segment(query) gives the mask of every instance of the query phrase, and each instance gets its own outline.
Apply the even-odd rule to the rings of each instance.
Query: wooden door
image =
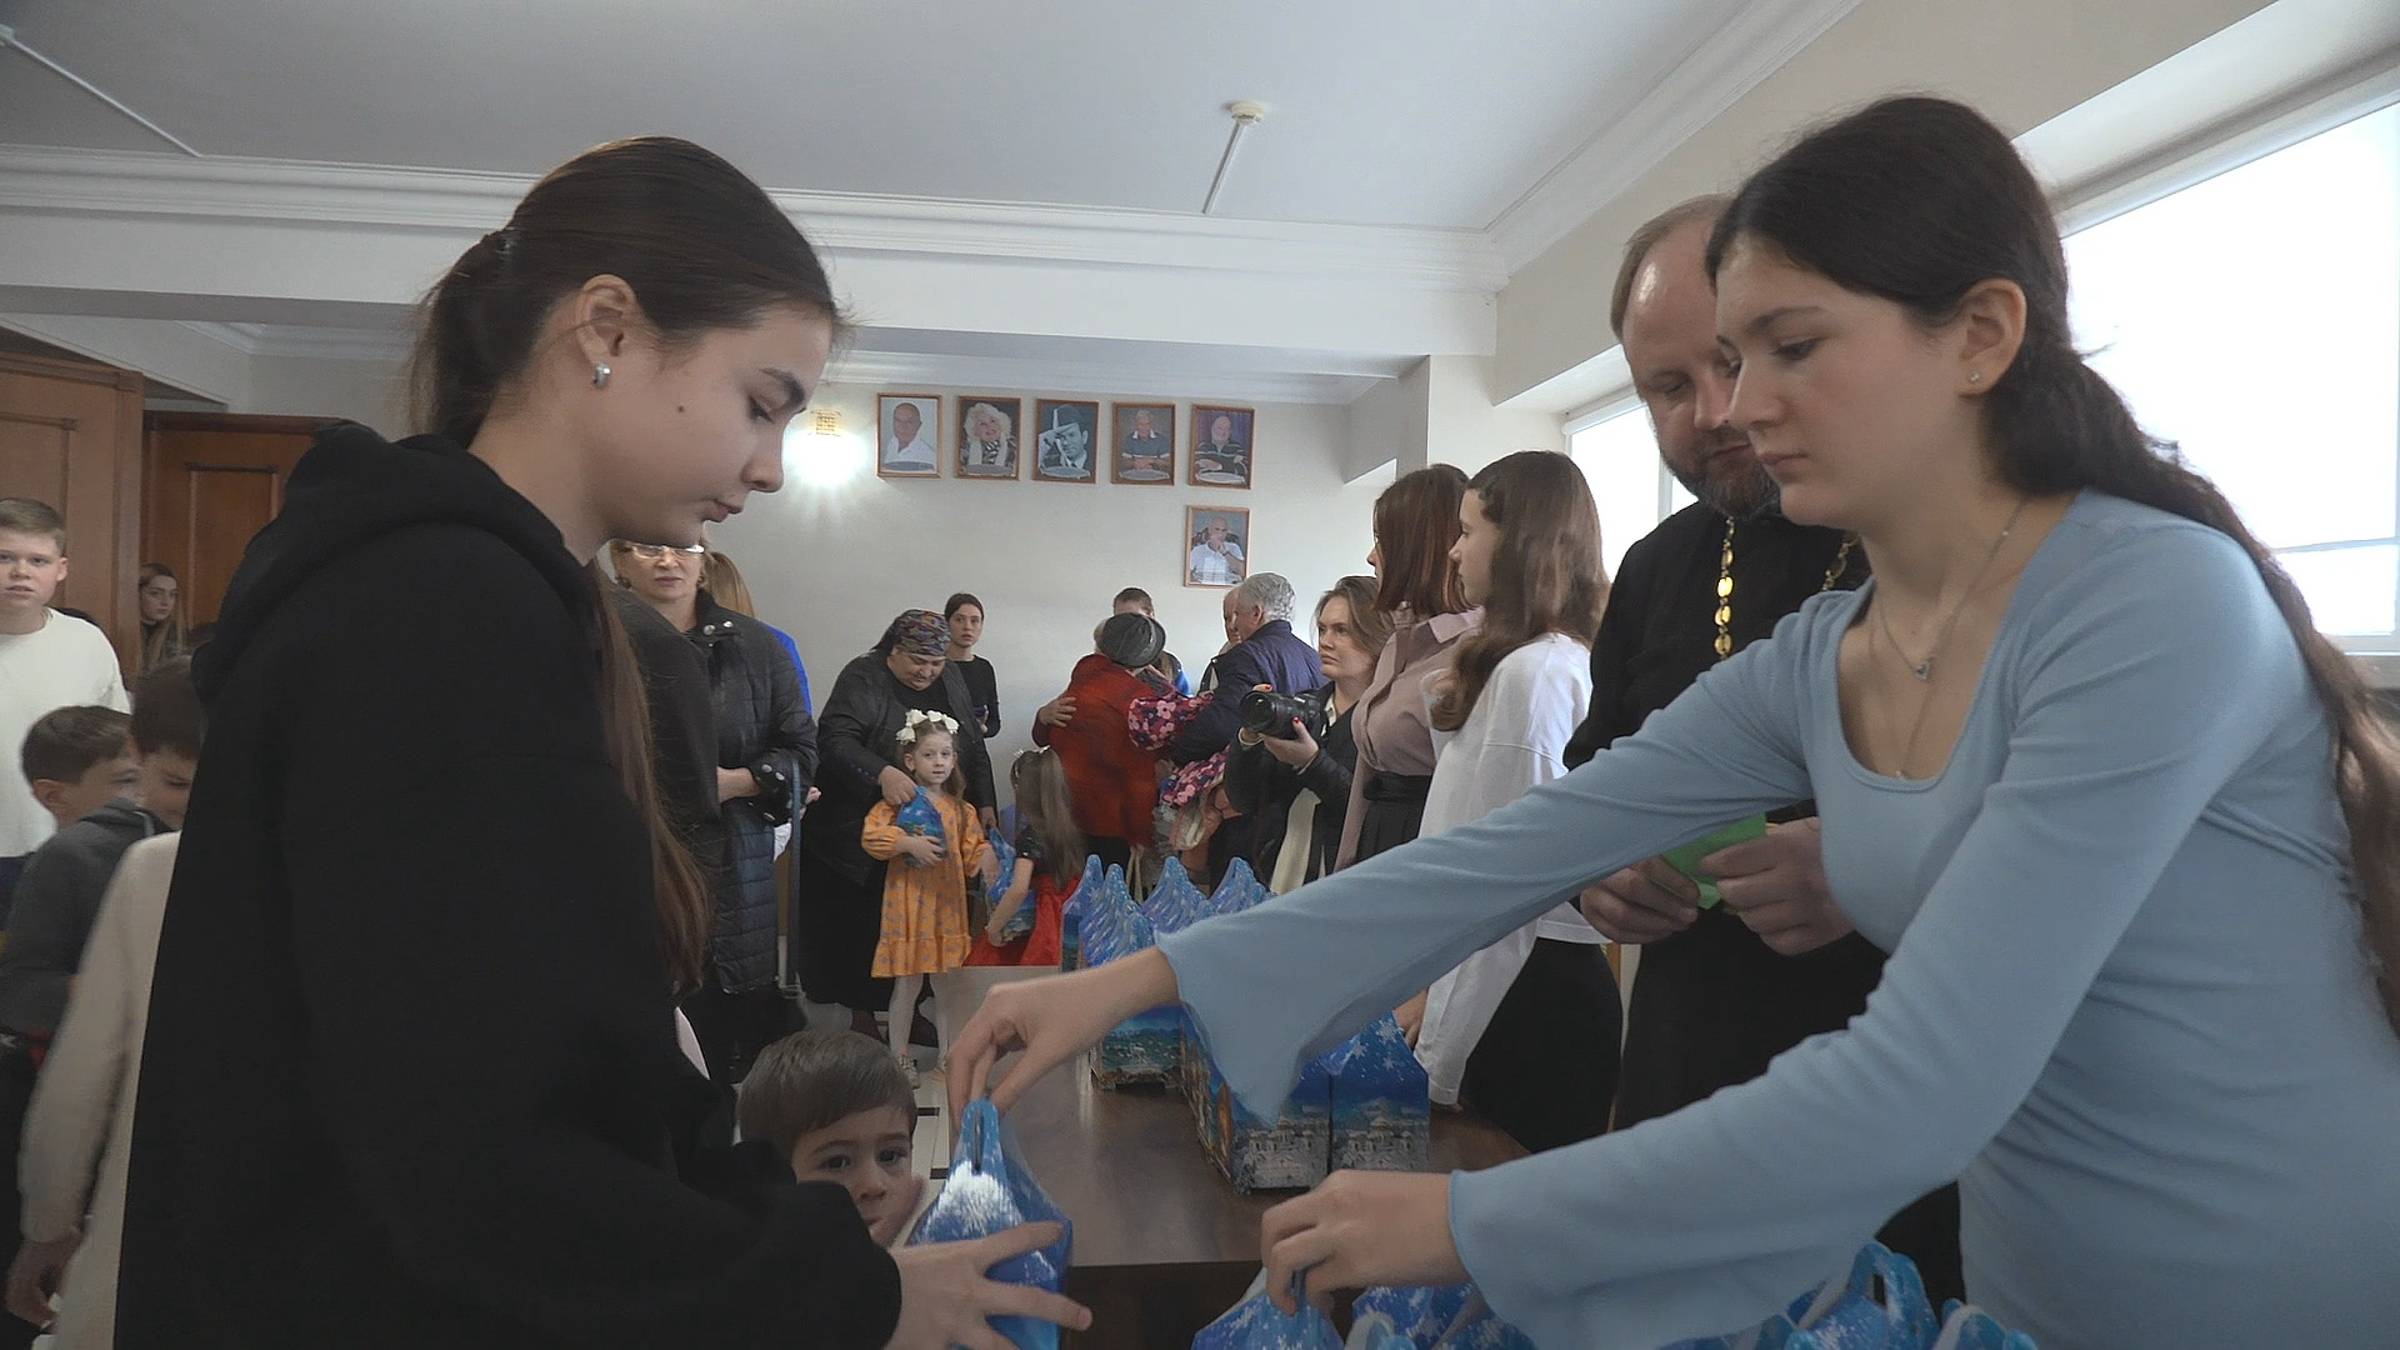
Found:
[[[144,473],[146,509],[142,543],[143,560],[163,562],[180,578],[186,628],[216,621],[230,580],[252,538],[280,512],[290,473],[326,419],[164,412],[151,414],[147,421]]]
[[[32,497],[52,505],[66,518],[69,572],[55,605],[85,611],[99,623],[129,667],[138,664],[139,617],[135,591],[140,510],[143,377],[139,373],[89,363],[0,352],[0,496]]]

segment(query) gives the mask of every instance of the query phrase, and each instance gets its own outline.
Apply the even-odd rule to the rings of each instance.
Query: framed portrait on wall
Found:
[[[885,478],[932,478],[940,476],[941,399],[937,395],[887,393],[878,395],[878,440],[877,473]]]
[[[1189,481],[1192,486],[1248,489],[1253,485],[1255,412],[1247,408],[1195,405],[1191,414],[1192,440]]]
[[[1253,546],[1249,508],[1206,506],[1188,506],[1182,545],[1184,583],[1187,587],[1231,588],[1247,578]]]
[[[1175,405],[1171,403],[1118,403],[1113,409],[1109,424],[1108,481],[1150,487],[1173,487],[1175,483]]]
[[[1100,452],[1100,406],[1097,402],[1041,399],[1035,402],[1034,436],[1036,451],[1032,476],[1035,481],[1065,483],[1096,483]]]
[[[1023,419],[1024,405],[1020,395],[958,396],[956,477],[992,480],[1016,480],[1019,476],[1019,429]]]

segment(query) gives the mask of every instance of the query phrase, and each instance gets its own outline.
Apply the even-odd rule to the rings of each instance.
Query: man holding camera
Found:
[[[1283,695],[1313,692],[1327,683],[1316,648],[1295,634],[1291,621],[1296,603],[1294,590],[1287,578],[1271,572],[1254,574],[1227,593],[1224,603],[1227,629],[1235,644],[1213,661],[1209,686],[1219,691],[1213,703],[1174,737],[1169,754],[1175,764],[1190,764],[1231,748],[1241,727],[1241,692],[1263,688]],[[1251,856],[1253,821],[1234,817],[1222,824],[1209,849],[1212,871],[1220,873],[1232,858]]]
[[[1241,698],[1232,691],[1249,691],[1263,686],[1278,693],[1296,694],[1314,691],[1326,683],[1316,649],[1296,634],[1291,624],[1296,595],[1288,579],[1271,572],[1254,574],[1227,593],[1224,601],[1227,629],[1235,644],[1212,661],[1208,686],[1220,691],[1219,697],[1175,737],[1169,752],[1177,765],[1192,763],[1227,749],[1239,731]]]

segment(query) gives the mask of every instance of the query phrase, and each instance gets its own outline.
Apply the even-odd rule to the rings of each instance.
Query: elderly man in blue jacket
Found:
[[[1198,761],[1229,748],[1240,728],[1240,703],[1247,692],[1263,685],[1285,695],[1312,691],[1327,683],[1316,647],[1296,634],[1291,623],[1297,597],[1290,582],[1278,573],[1256,572],[1227,593],[1224,603],[1227,632],[1235,644],[1212,661],[1206,687],[1216,690],[1216,700],[1174,738],[1169,755],[1179,765]],[[1220,827],[1210,849],[1211,870],[1220,874],[1232,858],[1249,856],[1249,820],[1233,818]]]

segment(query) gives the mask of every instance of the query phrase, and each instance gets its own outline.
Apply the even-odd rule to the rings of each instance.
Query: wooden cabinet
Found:
[[[89,363],[0,352],[0,496],[32,497],[57,507],[67,522],[69,571],[56,604],[88,613],[100,624],[129,666],[138,664],[139,617],[136,595],[141,496],[142,375]]]
[[[180,578],[186,627],[216,621],[230,580],[253,536],[280,512],[289,475],[326,419],[163,412],[148,417],[144,457],[145,512],[141,560],[165,562]]]

